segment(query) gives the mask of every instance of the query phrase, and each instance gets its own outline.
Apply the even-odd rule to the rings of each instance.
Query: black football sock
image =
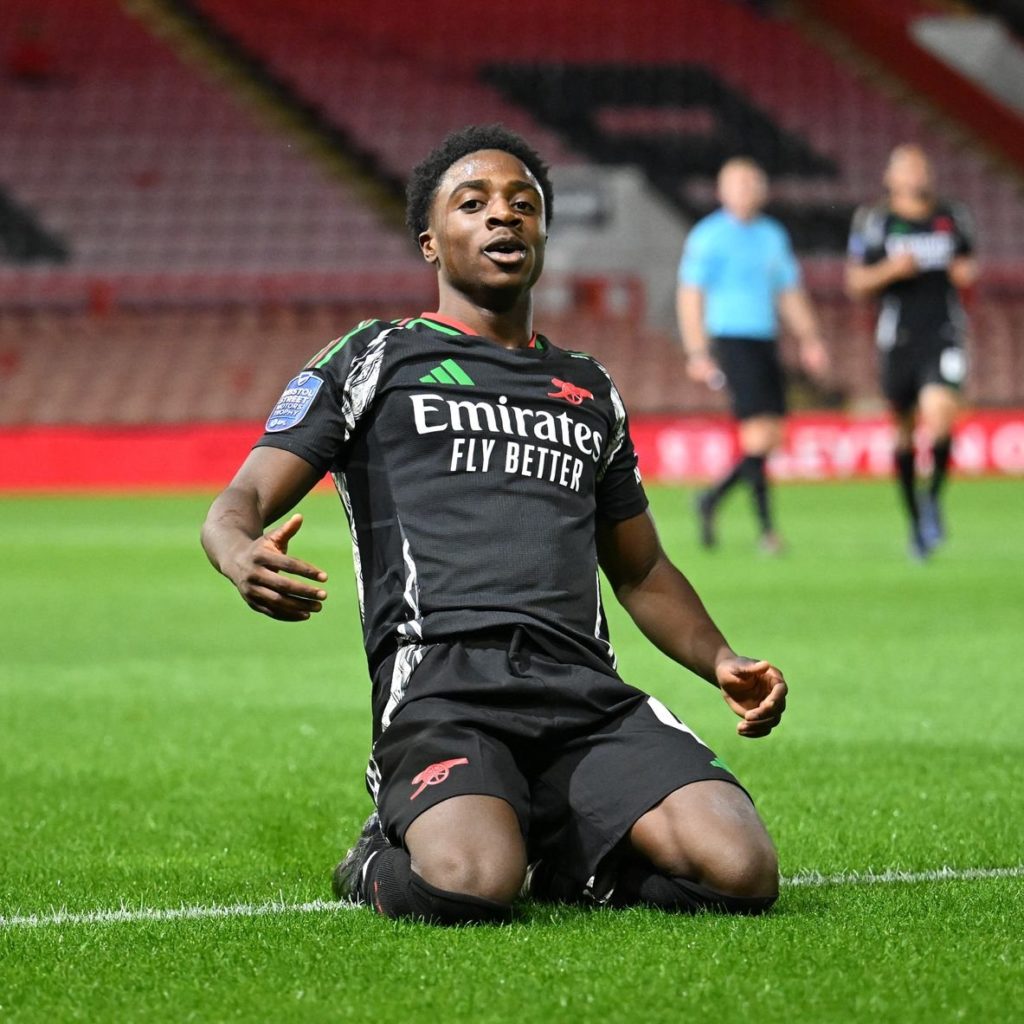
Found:
[[[768,481],[766,469],[767,457],[763,455],[747,455],[743,461],[745,478],[752,490],[757,518],[762,533],[769,533],[773,531],[773,525],[770,505]]]
[[[897,448],[894,454],[894,462],[902,498],[912,523],[916,526],[919,522],[918,507],[916,492],[915,463],[915,453],[913,448]]]
[[[934,499],[938,499],[947,476],[951,454],[952,442],[951,436],[936,440],[932,447],[933,469],[929,490],[930,496]]]
[[[367,896],[374,910],[387,917],[419,919],[434,924],[450,925],[506,922],[511,919],[512,911],[510,906],[475,896],[445,891],[432,886],[412,870],[408,852],[399,848],[391,848],[378,854],[368,866],[366,882]]]
[[[776,902],[777,896],[755,897],[741,897],[724,894],[684,878],[663,875],[645,864],[628,864],[621,872],[610,902],[611,906],[620,907],[643,905],[680,913],[697,913],[703,911],[731,914],[754,915],[764,913]]]
[[[747,458],[742,456],[736,463],[727,475],[705,492],[708,500],[712,506],[717,505],[722,499],[744,476]]]

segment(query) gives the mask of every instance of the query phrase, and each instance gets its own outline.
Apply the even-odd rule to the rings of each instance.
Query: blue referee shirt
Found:
[[[741,221],[723,208],[698,221],[686,239],[679,270],[679,283],[700,288],[705,298],[705,328],[711,337],[737,337],[771,340],[777,336],[778,324],[775,299],[778,293],[800,285],[800,272],[786,231],[778,221],[763,214],[748,222]]]

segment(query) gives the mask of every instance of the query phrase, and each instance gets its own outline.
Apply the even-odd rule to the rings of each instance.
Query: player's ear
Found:
[[[419,234],[418,241],[423,257],[428,263],[435,264],[438,262],[438,257],[436,241],[431,231],[428,229]]]

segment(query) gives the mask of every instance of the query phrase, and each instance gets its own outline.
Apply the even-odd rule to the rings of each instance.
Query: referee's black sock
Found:
[[[481,897],[445,891],[432,886],[412,870],[408,852],[399,848],[390,848],[379,853],[368,866],[366,882],[367,896],[374,910],[387,917],[420,919],[428,923],[444,925],[498,923],[510,920],[512,915],[511,907]]]
[[[952,438],[948,436],[935,441],[932,447],[933,469],[929,490],[930,496],[934,499],[938,498],[946,479],[950,461],[952,442]]]
[[[612,906],[620,907],[642,905],[682,913],[695,913],[706,911],[721,913],[751,915],[765,913],[775,902],[778,896],[758,897],[740,897],[721,893],[684,878],[663,875],[642,864],[629,864],[621,873],[610,901]]]
[[[743,461],[743,474],[752,490],[757,518],[762,533],[772,533],[773,525],[770,506],[767,473],[766,469],[767,455],[747,455]]]
[[[915,453],[913,447],[909,448],[897,448],[894,455],[895,467],[902,497],[912,523],[916,526],[919,521],[918,505],[916,491],[915,464]]]

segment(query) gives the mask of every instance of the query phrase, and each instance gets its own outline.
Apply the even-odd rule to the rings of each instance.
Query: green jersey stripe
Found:
[[[443,368],[460,384],[466,386],[474,386],[475,382],[453,359],[449,358],[442,361],[441,366],[434,370],[435,376]]]
[[[368,319],[361,322],[351,331],[319,353],[310,361],[317,368],[321,368],[328,364],[335,355],[343,349],[348,340],[361,330],[368,326],[372,321]]]
[[[460,331],[426,318],[421,318],[412,321],[406,326],[411,327],[419,324],[423,324],[439,332],[452,336],[457,336],[464,333]]]
[[[432,375],[435,381],[439,383],[449,384],[453,384],[457,383],[456,378],[451,374],[442,365],[434,368]]]

